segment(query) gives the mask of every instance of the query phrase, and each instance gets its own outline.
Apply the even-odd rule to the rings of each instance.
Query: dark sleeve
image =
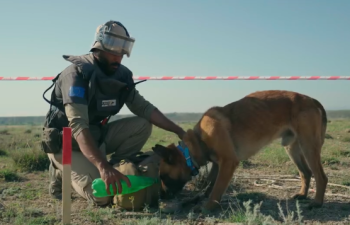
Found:
[[[137,84],[133,90],[131,92],[126,100],[126,104],[129,109],[132,113],[149,121],[150,121],[151,115],[153,111],[156,107],[142,96],[136,88]],[[129,82],[133,84],[133,74],[130,70]],[[141,86],[144,83],[140,83]]]
[[[62,76],[59,84],[62,96],[63,104],[69,104],[73,103],[86,105],[88,104],[87,97],[88,86],[88,82],[87,80],[83,80],[83,77],[77,73],[73,71],[67,73]]]
[[[150,121],[151,115],[153,111],[156,107],[148,101],[135,89],[129,94],[126,104],[128,108],[132,113],[149,121]]]

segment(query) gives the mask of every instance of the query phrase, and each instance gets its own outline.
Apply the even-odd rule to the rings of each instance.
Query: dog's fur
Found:
[[[184,143],[188,146],[193,161],[199,167],[205,165],[208,161],[212,161],[212,168],[208,176],[210,184],[204,195],[210,199],[204,204],[202,210],[210,211],[216,208],[228,186],[236,168],[241,160],[246,160],[277,138],[282,138],[281,142],[290,158],[298,168],[301,179],[301,190],[292,198],[299,199],[307,198],[311,176],[314,175],[316,182],[316,195],[314,201],[310,203],[309,208],[322,207],[328,179],[324,172],[321,162],[321,149],[323,145],[327,126],[327,118],[325,110],[318,101],[310,97],[296,92],[272,90],[270,91],[261,91],[252,93],[239,100],[222,107],[213,107],[206,111],[193,129],[189,129],[183,138]],[[163,197],[168,193],[175,194],[182,190],[183,186],[191,179],[190,171],[181,152],[172,144],[166,147],[159,145],[154,146],[152,150],[162,157],[160,168],[160,175],[162,180]]]

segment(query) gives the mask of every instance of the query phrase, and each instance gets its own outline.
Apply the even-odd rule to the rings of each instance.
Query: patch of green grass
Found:
[[[27,131],[26,129],[24,133],[28,134],[32,133],[32,130],[31,129],[27,129]]]
[[[28,200],[34,200],[39,199],[42,195],[42,193],[35,188],[36,189],[23,189],[17,196],[18,198]]]
[[[123,225],[162,225],[187,225],[192,223],[188,223],[180,221],[175,221],[170,218],[164,219],[163,219],[156,217],[150,217],[152,218],[147,217],[143,217],[143,218],[132,219],[123,221]],[[209,223],[208,225],[210,225]]]
[[[349,186],[350,186],[350,180],[345,180],[347,181],[343,181],[342,184],[342,185]]]
[[[227,222],[234,223],[242,223],[246,222],[246,217],[244,212],[240,210],[241,211],[238,211],[234,213],[231,214],[229,218],[226,219]]]
[[[20,190],[20,188],[18,187],[9,187],[11,188],[4,189],[1,194],[1,198],[4,198],[8,196],[13,196],[18,194]]]
[[[20,225],[24,224],[29,225],[48,224],[57,224],[58,220],[53,216],[35,217],[27,217],[19,215],[21,216],[17,217],[16,218],[13,224],[16,225]]]
[[[332,165],[339,164],[340,162],[340,160],[338,158],[334,157],[329,157],[325,156],[327,157],[323,157],[321,160],[324,165]]]
[[[107,221],[112,219],[113,217],[113,215],[114,209],[108,208],[92,208],[90,205],[88,208],[83,210],[82,213],[88,220],[94,223],[102,223],[102,224]]]
[[[1,179],[8,182],[14,181],[16,181],[20,180],[20,176],[14,171],[9,169],[4,169],[0,170],[0,181]]]
[[[16,225],[20,225],[24,224],[28,225],[47,224],[57,224],[58,220],[52,215],[46,216],[43,211],[39,208],[29,207],[27,205],[21,204],[11,204],[6,207],[6,208],[7,209],[2,212],[2,214],[0,210],[0,218],[1,218],[8,223]]]
[[[344,151],[339,151],[339,155],[342,156],[346,157],[350,157],[350,151],[348,150],[342,150]]]
[[[350,137],[348,136],[344,136],[346,137],[342,137],[341,140],[341,141],[346,142],[350,142]]]
[[[266,147],[254,157],[260,163],[273,166],[283,166],[285,163],[290,161],[290,159],[284,148],[278,143],[280,142],[275,141],[275,142]]]
[[[252,200],[248,200],[243,202],[243,208],[239,207],[239,208],[234,210],[232,209],[225,221],[233,223],[252,224],[256,225],[269,224],[279,224],[271,215],[267,215],[263,214],[260,210],[263,200],[256,204],[252,204]],[[277,204],[279,211],[279,217],[283,220],[283,224],[302,224],[303,217],[301,216],[302,212],[300,209],[299,203],[297,202],[297,215],[295,218],[295,212],[287,212],[287,215],[284,215],[281,205],[278,202]]]
[[[17,208],[18,204],[16,203],[11,203],[8,205],[7,206],[4,211],[0,211],[0,218],[4,219],[6,222],[10,222],[12,218],[15,218],[17,214]]]
[[[48,169],[50,161],[49,160],[46,154],[40,150],[36,149],[20,149],[14,151],[10,153],[10,155],[13,160],[16,167],[22,171],[28,171],[26,172],[35,171],[44,171]]]

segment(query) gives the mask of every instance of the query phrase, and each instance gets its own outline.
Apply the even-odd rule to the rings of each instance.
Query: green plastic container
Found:
[[[129,178],[131,185],[130,189],[129,187],[128,187],[126,182],[123,180],[120,181],[122,186],[122,195],[127,194],[133,193],[145,188],[146,188],[160,181],[159,180],[159,179],[150,177],[131,175],[127,175],[125,176]],[[101,197],[114,196],[112,185],[111,184],[109,189],[111,193],[110,196],[106,191],[106,187],[104,181],[100,178],[96,178],[92,183],[93,195],[96,197]],[[118,192],[118,187],[116,184],[116,186]]]

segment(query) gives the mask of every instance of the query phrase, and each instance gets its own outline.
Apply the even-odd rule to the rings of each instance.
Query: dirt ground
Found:
[[[298,191],[300,184],[295,175],[294,179],[291,175],[283,176],[272,171],[263,171],[253,168],[238,168],[236,175],[221,204],[222,209],[212,215],[206,215],[192,214],[193,221],[189,221],[189,213],[192,205],[187,206],[180,211],[170,215],[173,221],[181,221],[190,224],[207,224],[208,221],[222,221],[226,220],[234,222],[240,222],[239,216],[245,217],[241,214],[244,210],[241,202],[251,199],[253,204],[263,202],[260,209],[261,213],[266,216],[270,215],[277,222],[283,223],[283,219],[280,214],[277,203],[280,203],[285,216],[287,217],[287,210],[294,213],[294,220],[297,220],[297,213],[296,202],[289,197]],[[61,202],[50,199],[47,190],[48,174],[43,172],[23,174],[24,179],[20,182],[9,182],[0,184],[0,191],[1,195],[0,206],[0,211],[4,212],[0,220],[0,224],[58,224],[61,212]],[[124,212],[111,208],[104,208],[100,209],[88,205],[85,200],[81,198],[72,191],[72,224],[128,224],[127,221],[139,221],[146,218],[162,217],[165,218],[169,215],[164,214],[160,215],[158,209],[150,209],[150,212]],[[328,186],[326,199],[323,208],[311,210],[305,209],[309,200],[300,202],[304,224],[350,224],[350,196],[348,187]],[[193,188],[195,182],[187,185],[180,199],[194,195]],[[310,187],[311,191],[309,197],[311,200],[314,196],[314,182],[312,182]],[[241,212],[232,217],[235,212]],[[209,218],[213,216],[217,219]],[[282,180],[288,179],[292,181]]]
[[[191,214],[191,204],[184,207],[178,212],[168,215],[156,208],[143,212],[126,212],[112,207],[100,208],[88,205],[86,201],[72,191],[72,224],[84,224],[88,225],[97,224],[143,224],[147,225],[160,224],[212,224],[220,222],[230,222],[248,224],[250,219],[255,222],[250,224],[299,224],[296,201],[291,199],[291,196],[298,192],[300,187],[299,175],[294,164],[290,160],[278,140],[247,161],[242,162],[236,171],[231,184],[221,203],[222,208],[212,215]],[[36,160],[43,158],[36,152],[32,152],[36,147],[40,137],[39,132],[41,127],[29,128],[18,128],[4,127],[0,135],[0,149],[4,150],[0,158],[0,223],[5,225],[14,224],[61,224],[61,202],[50,198],[48,194],[48,171],[19,172],[17,166],[40,165]],[[311,182],[308,200],[299,201],[301,220],[303,224],[350,224],[350,120],[335,120],[329,123],[327,138],[322,151],[322,163],[329,180],[324,204],[322,208],[309,210],[305,207],[315,195],[315,182]],[[149,150],[155,143],[168,144],[176,141],[176,137],[159,129],[154,129],[152,136],[145,146],[145,150]],[[195,196],[197,192],[194,188],[198,182],[194,181],[188,185],[178,199],[182,199]],[[251,211],[246,212],[243,202],[251,200]],[[269,217],[273,219],[273,223],[262,223]],[[183,124],[184,129],[193,125],[191,124]],[[260,209],[253,207],[262,202]],[[287,222],[293,216],[292,223]]]

